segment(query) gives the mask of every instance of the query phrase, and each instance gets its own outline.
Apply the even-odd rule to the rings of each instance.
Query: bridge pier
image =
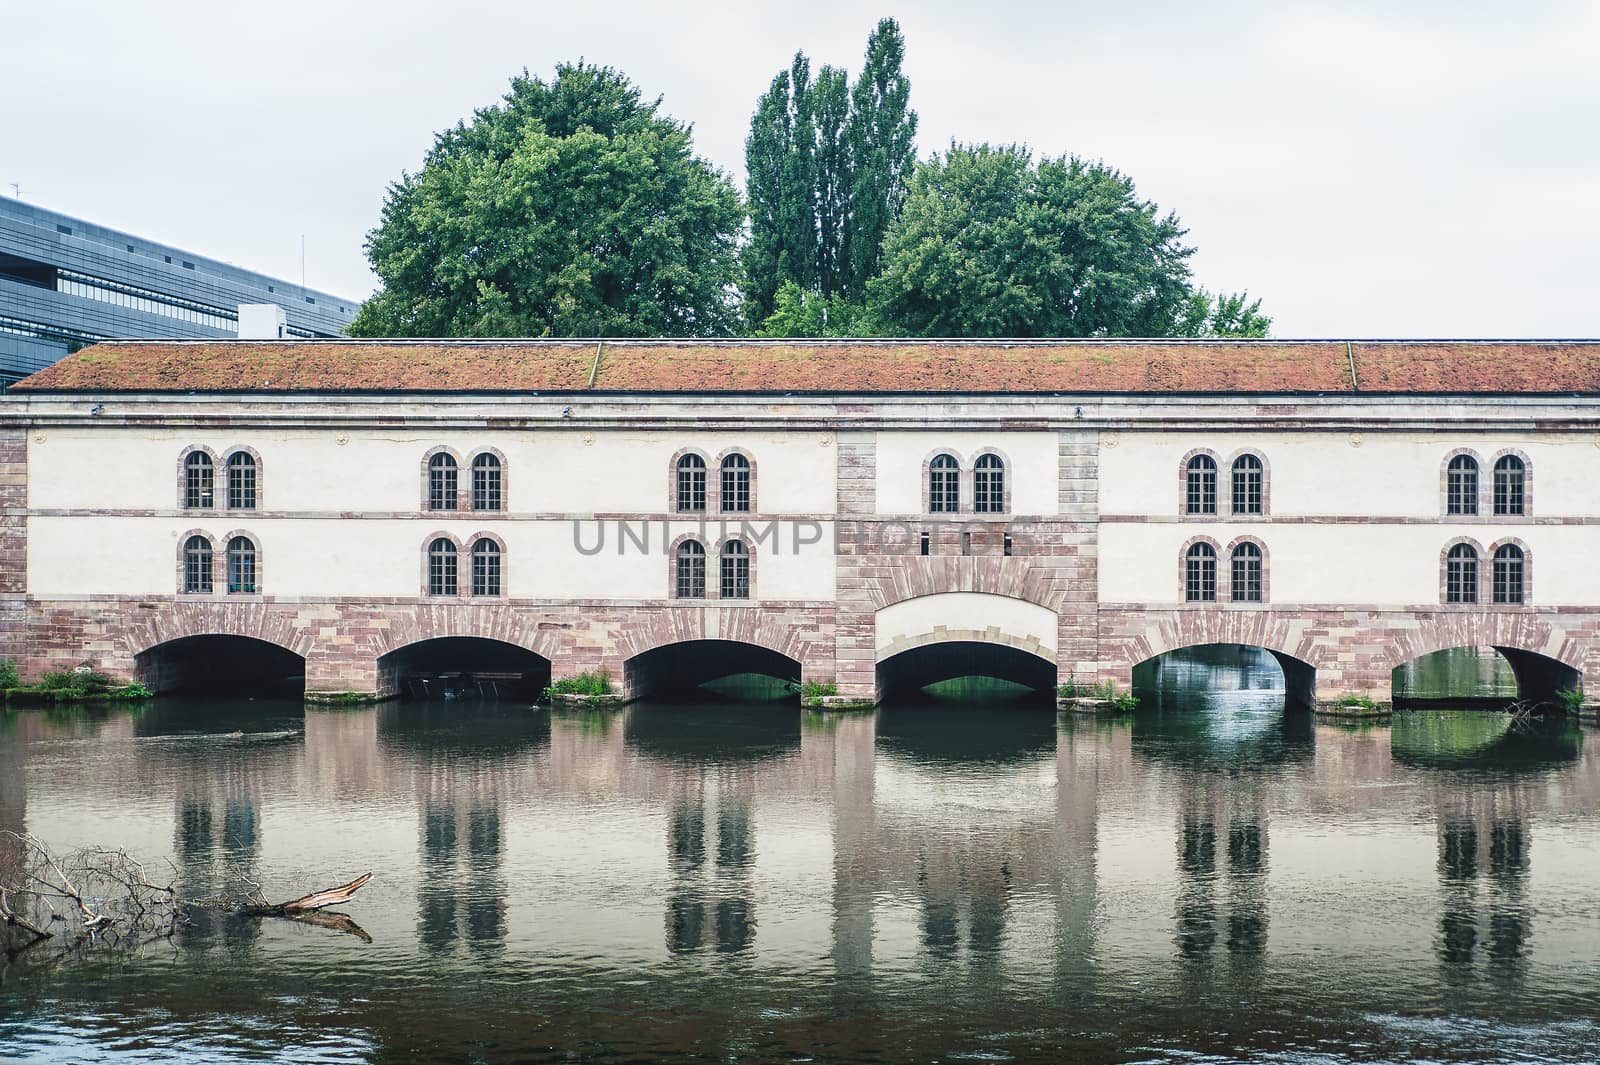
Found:
[[[1393,704],[1392,676],[1385,672],[1380,676],[1355,677],[1345,676],[1315,681],[1314,699],[1309,703],[1317,713],[1331,716],[1346,717],[1386,716],[1392,712]],[[1286,680],[1290,674],[1285,667]]]

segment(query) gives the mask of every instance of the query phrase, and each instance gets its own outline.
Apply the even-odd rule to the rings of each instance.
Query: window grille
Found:
[[[428,510],[433,511],[452,511],[458,509],[458,468],[455,458],[449,454],[441,452],[432,456],[429,462]]]
[[[453,542],[447,538],[441,537],[432,541],[429,547],[429,595],[434,596],[453,596],[457,594],[457,551]]]
[[[1263,598],[1263,557],[1260,547],[1253,543],[1245,542],[1234,547],[1231,562],[1231,600],[1235,602],[1261,602]]]
[[[257,592],[257,555],[254,543],[248,537],[238,536],[231,538],[227,546],[227,560],[228,592],[234,594],[252,594]]]
[[[707,482],[705,461],[699,455],[687,454],[679,459],[677,465],[676,510],[680,512],[702,512],[706,510]]]
[[[1446,601],[1450,603],[1476,603],[1478,599],[1478,552],[1469,544],[1457,544],[1451,548],[1447,555],[1446,578]]]
[[[228,508],[233,509],[255,509],[257,502],[257,467],[254,457],[247,452],[236,452],[228,458],[227,473]]]
[[[1518,456],[1506,455],[1497,460],[1494,467],[1494,514],[1498,516],[1519,516],[1525,514],[1525,493],[1526,471],[1524,462]]]
[[[751,508],[751,474],[750,463],[743,455],[731,454],[725,457],[721,465],[721,486],[720,509],[725,512],[748,512]]]
[[[959,510],[959,466],[953,455],[941,454],[934,457],[930,464],[929,477],[929,511],[937,513],[953,513]]]
[[[1004,462],[998,455],[986,454],[979,457],[975,464],[974,491],[974,511],[982,513],[1003,513],[1005,508]]]
[[[1187,514],[1215,514],[1217,510],[1217,463],[1210,455],[1196,455],[1188,461],[1186,472],[1186,494],[1185,509]]]
[[[1447,468],[1447,515],[1476,515],[1478,511],[1478,484],[1479,468],[1477,460],[1469,455],[1458,455],[1451,460]]]
[[[207,453],[199,451],[191,451],[185,459],[185,479],[184,504],[186,508],[209,509],[213,507],[214,489],[214,469],[212,460]]]
[[[213,590],[212,575],[212,548],[205,536],[193,535],[186,541],[184,551],[184,572],[183,591],[188,594],[211,594]]]
[[[701,599],[705,597],[706,569],[705,549],[702,544],[694,540],[686,540],[678,546],[676,558],[676,597],[682,599]]]
[[[1192,602],[1214,602],[1216,598],[1217,561],[1215,549],[1209,544],[1202,542],[1191,545],[1186,554],[1185,577],[1185,599]]]
[[[501,552],[498,545],[493,540],[479,539],[474,544],[472,550],[472,596],[499,596],[501,592]]]
[[[1521,548],[1513,544],[1504,544],[1495,550],[1493,565],[1493,601],[1498,604],[1519,604],[1525,601],[1525,557]]]
[[[482,453],[474,458],[472,466],[472,506],[475,511],[488,511],[497,512],[502,509],[502,471],[500,459],[492,453]]]
[[[724,544],[721,554],[720,579],[720,596],[724,599],[748,599],[750,595],[749,555],[745,544],[739,540],[731,540]]]
[[[1264,486],[1263,465],[1259,457],[1251,454],[1239,455],[1232,465],[1232,513],[1236,515],[1243,514],[1263,514]]]

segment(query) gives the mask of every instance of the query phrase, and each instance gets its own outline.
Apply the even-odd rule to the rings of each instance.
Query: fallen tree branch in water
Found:
[[[202,922],[208,916],[231,920],[290,919],[373,941],[348,915],[323,912],[327,907],[347,902],[373,877],[370,872],[342,885],[317,891],[279,904],[267,904],[258,885],[244,870],[232,870],[228,879],[234,886],[203,897],[185,897],[175,884],[184,876],[172,865],[173,883],[153,882],[142,863],[118,848],[90,847],[58,855],[32,834],[0,830],[0,962],[11,962],[27,951],[31,959],[41,956],[35,949],[48,942],[50,949],[42,952],[46,962],[59,962],[89,947],[131,949],[173,936]]]

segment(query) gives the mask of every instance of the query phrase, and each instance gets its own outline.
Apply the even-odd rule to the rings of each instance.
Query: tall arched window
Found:
[[[191,451],[184,460],[184,504],[185,508],[208,509],[213,508],[214,490],[214,466],[210,455],[202,451]]]
[[[244,536],[235,536],[230,539],[227,545],[227,589],[230,594],[252,594],[257,592],[257,554],[255,545],[252,540]]]
[[[238,451],[229,456],[227,464],[227,506],[231,509],[255,509],[257,500],[257,465],[253,456],[248,452]]]
[[[428,554],[428,588],[430,596],[457,596],[457,550],[454,543],[448,538],[438,537],[430,543]]]
[[[1191,602],[1214,602],[1216,598],[1217,560],[1216,550],[1209,543],[1199,542],[1188,547],[1185,558],[1185,599]]]
[[[705,460],[696,454],[685,454],[678,459],[676,473],[676,511],[681,512],[704,512],[707,508],[707,474]]]
[[[1498,604],[1519,604],[1525,601],[1525,556],[1523,550],[1515,544],[1503,544],[1495,550],[1493,561],[1493,601]]]
[[[750,595],[750,574],[748,549],[743,541],[735,539],[726,542],[721,550],[720,571],[720,599],[748,599]]]
[[[184,557],[183,591],[187,594],[211,594],[213,590],[212,571],[212,550],[210,542],[202,535],[193,535],[185,542]]]
[[[1448,464],[1446,479],[1446,513],[1452,515],[1474,515],[1478,514],[1479,479],[1479,464],[1472,455],[1456,455]]]
[[[724,512],[747,512],[751,510],[751,470],[749,460],[744,456],[736,453],[725,456],[721,464],[720,509]]]
[[[1217,463],[1210,455],[1194,455],[1188,462],[1185,471],[1186,488],[1185,497],[1185,513],[1190,514],[1217,514]]]
[[[433,511],[452,511],[458,509],[458,466],[454,457],[448,453],[441,452],[432,456],[429,462],[428,493],[428,510]]]
[[[1451,603],[1476,603],[1478,599],[1478,553],[1471,544],[1455,544],[1448,552],[1446,566],[1446,602]]]
[[[936,513],[953,513],[959,510],[959,465],[956,459],[948,454],[939,454],[931,460],[929,468],[929,511]]]
[[[676,599],[704,599],[706,591],[706,561],[705,548],[700,542],[690,539],[679,544],[676,554],[675,589]]]
[[[472,507],[474,511],[499,511],[503,509],[502,490],[502,463],[497,455],[485,452],[476,456],[472,463]]]
[[[1005,479],[1004,462],[997,454],[982,454],[975,463],[974,484],[974,511],[980,513],[1003,513],[1005,509]]]
[[[1254,543],[1246,541],[1235,545],[1231,557],[1231,601],[1236,602],[1261,602],[1263,598],[1263,556],[1260,547]]]
[[[480,538],[472,545],[472,596],[499,596],[501,592],[501,552],[498,544],[486,538]]]
[[[1232,464],[1232,513],[1236,515],[1244,514],[1249,515],[1262,514],[1264,510],[1264,470],[1262,461],[1258,456],[1247,453],[1237,457]]]
[[[1514,455],[1505,455],[1496,461],[1494,468],[1494,514],[1498,516],[1518,516],[1525,514],[1525,496],[1526,468],[1522,459]]]

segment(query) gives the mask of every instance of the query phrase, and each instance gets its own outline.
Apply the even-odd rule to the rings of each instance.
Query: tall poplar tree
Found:
[[[915,161],[916,113],[909,108],[910,83],[902,71],[905,49],[904,38],[894,18],[881,19],[869,40],[863,70],[854,87],[846,133],[852,165],[849,225],[847,235],[849,272],[845,288],[848,295],[858,296],[880,268],[883,237],[905,201],[908,180]]]

